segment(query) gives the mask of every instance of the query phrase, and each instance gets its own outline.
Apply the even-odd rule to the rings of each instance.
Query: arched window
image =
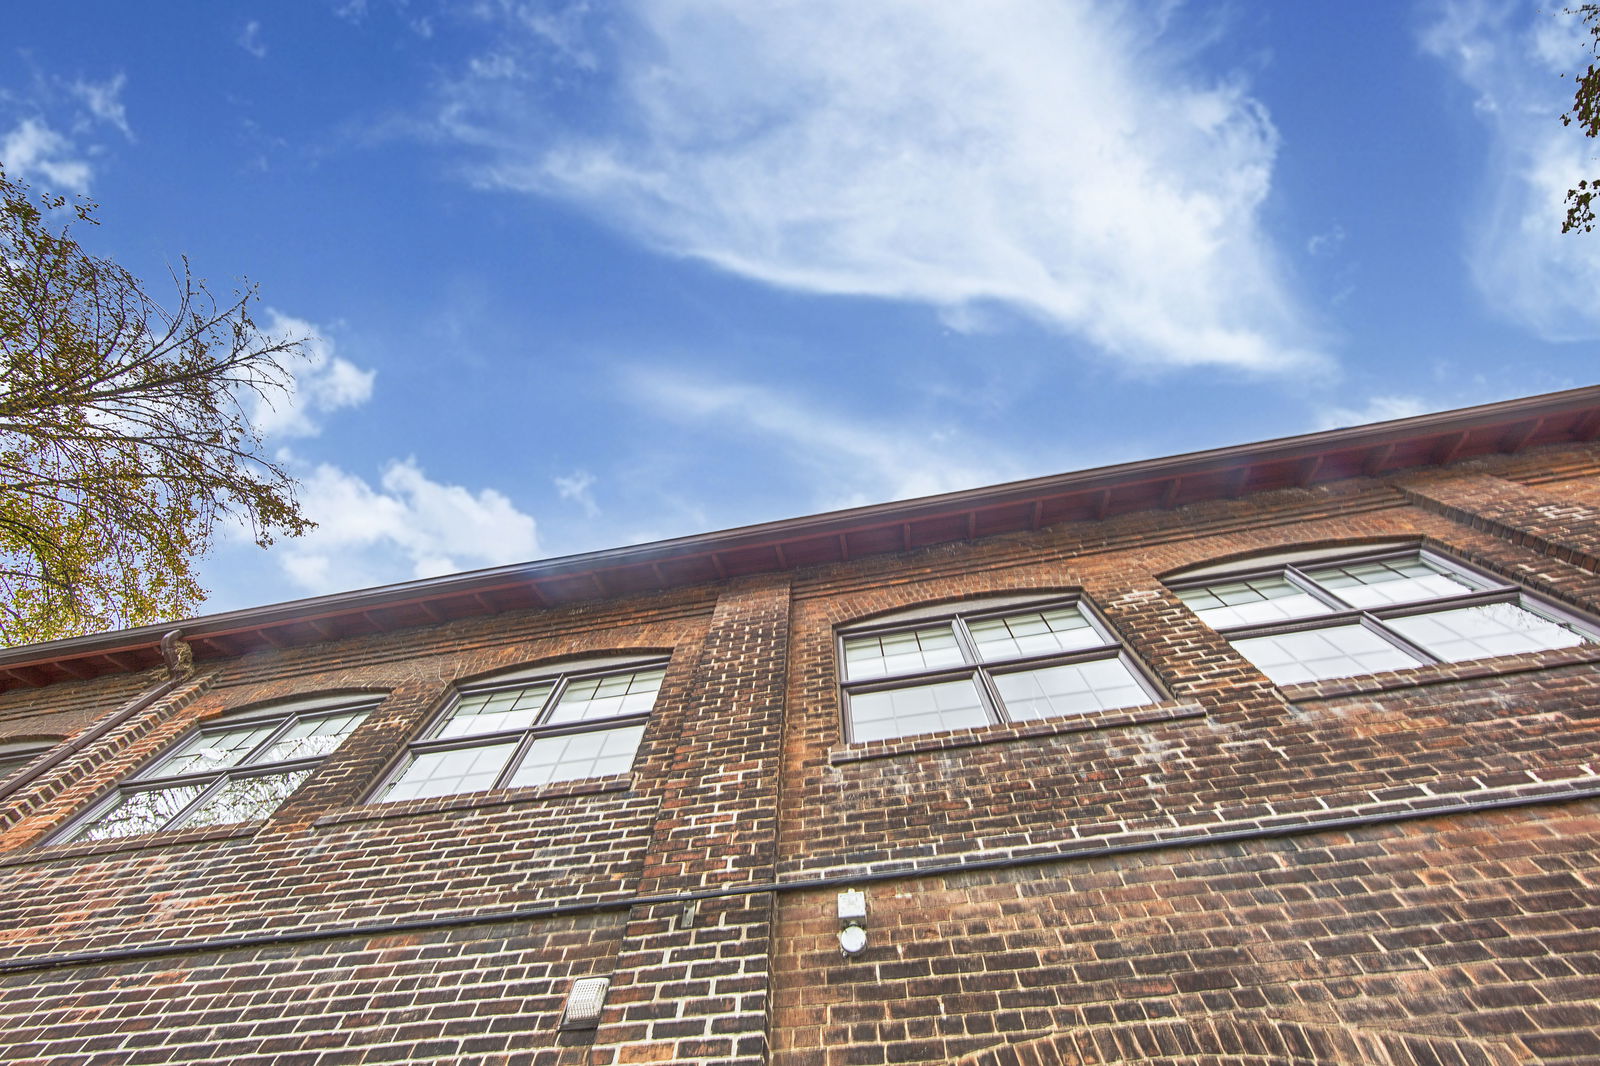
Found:
[[[1289,684],[1579,645],[1600,639],[1594,624],[1523,592],[1519,587],[1428,551],[1405,547],[1357,553],[1297,553],[1189,575],[1168,583],[1191,610],[1229,640],[1234,647],[1277,684]]]
[[[665,672],[664,658],[635,659],[590,660],[523,672],[461,689],[439,713],[390,778],[378,789],[373,801],[395,801],[495,789],[524,787],[624,773],[630,768]]]
[[[115,792],[69,826],[53,843],[109,838],[167,830],[186,829],[265,818],[273,813],[330,752],[337,748],[383,698],[378,694],[326,696],[227,714],[192,731],[182,741],[119,785]]]
[[[1015,597],[905,612],[839,633],[839,660],[848,740],[856,742],[1146,705],[1162,698],[1152,682],[1137,668],[1108,626],[1083,598],[1052,596],[1021,603]]]

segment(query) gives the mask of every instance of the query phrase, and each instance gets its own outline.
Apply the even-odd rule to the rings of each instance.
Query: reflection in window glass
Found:
[[[307,769],[285,773],[232,778],[208,794],[203,802],[176,826],[186,828],[263,819],[274,812],[311,771]]]
[[[581,668],[518,685],[507,684],[459,693],[430,734],[412,744],[405,764],[375,795],[373,802],[396,801],[506,788],[531,787],[553,782],[623,774],[630,769],[644,731],[643,718],[650,713],[665,678],[665,665],[654,664],[603,669]]]
[[[213,730],[200,732],[183,744],[168,757],[152,766],[150,770],[140,776],[144,778],[171,777],[212,771],[236,765],[258,745],[274,728],[277,723],[253,725],[227,731]]]
[[[852,680],[858,680],[898,675],[962,664],[964,660],[950,625],[946,624],[920,629],[851,637],[844,641],[846,677]]]
[[[962,679],[957,681],[856,694],[850,697],[853,741],[861,741],[985,725],[989,720],[973,679]]]
[[[1571,628],[1557,623],[1513,603],[1496,603],[1447,611],[1390,619],[1389,626],[1443,661],[1459,661],[1572,646],[1587,642],[1586,638]]]
[[[1360,625],[1347,625],[1336,627],[1235,640],[1235,647],[1276,684],[1291,684],[1312,680],[1351,676],[1409,667],[1417,664],[1417,660],[1388,641]]]
[[[860,742],[1149,704],[1157,699],[1150,685],[1137,675],[1113,636],[1083,600],[956,615],[947,620],[842,637],[845,706],[851,741]]]
[[[1006,659],[1074,650],[1102,645],[1106,642],[1076,607],[1063,607],[1042,611],[1023,612],[1002,617],[970,620],[967,624],[981,659],[990,662]]]
[[[1154,700],[1120,659],[1102,659],[1092,661],[996,675],[995,682],[1009,714],[1014,720],[1028,720],[1149,704]]]
[[[631,765],[644,731],[643,725],[620,729],[601,730],[551,736],[535,740],[508,787],[527,787],[555,782],[605,776],[626,772]]]
[[[1308,571],[1308,576],[1352,606],[1362,608],[1414,602],[1457,595],[1473,591],[1476,586],[1464,578],[1429,564],[1419,557],[1349,564]]]
[[[1282,575],[1252,578],[1247,582],[1225,580],[1177,590],[1180,597],[1205,620],[1225,633],[1231,642],[1275,682],[1286,684],[1399,669],[1437,661],[1452,662],[1571,646],[1595,640],[1600,634],[1582,623],[1560,620],[1515,587],[1425,553],[1414,552],[1328,564],[1285,567]],[[1225,603],[1244,598],[1243,586],[1264,593],[1289,587],[1291,571],[1296,582],[1316,588],[1338,606],[1341,616],[1323,628],[1297,632],[1272,625],[1276,620]]]
[[[195,800],[204,789],[199,785],[182,785],[124,792],[98,817],[69,839],[96,840],[152,832],[162,829]]]
[[[1203,587],[1179,590],[1178,596],[1198,615],[1214,628],[1271,622],[1329,613],[1332,609],[1298,586],[1282,577],[1272,576],[1227,582]]]
[[[336,748],[366,717],[375,701],[359,706],[329,707],[329,699],[259,715],[235,726],[212,725],[199,729],[120,788],[116,794],[69,827],[57,840],[95,840],[160,831],[256,820],[269,817],[314,770],[318,761]],[[278,773],[265,768],[282,766]]]
[[[531,727],[555,687],[553,681],[510,689],[464,694],[436,732],[437,737],[453,737],[494,733]]]
[[[652,707],[664,676],[664,668],[598,678],[571,681],[563,692],[549,718],[549,724],[567,723],[648,713]]]
[[[415,755],[400,776],[391,783],[381,798],[385,800],[411,799],[484,790],[490,788],[503,769],[517,745],[512,742],[491,745],[451,749]]]
[[[260,752],[250,757],[250,764],[276,763],[323,756],[334,750],[365,716],[365,711],[299,720]]]

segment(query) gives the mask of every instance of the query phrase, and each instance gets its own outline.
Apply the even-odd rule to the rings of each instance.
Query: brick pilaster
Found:
[[[661,895],[770,881],[773,875],[777,844],[778,792],[790,606],[789,581],[766,579],[731,585],[719,599],[687,697],[658,708],[653,740],[643,755],[644,788],[659,797],[660,811],[644,861],[640,894]],[[592,1062],[717,1063],[757,1064],[766,1062],[773,904],[770,893],[710,898],[692,906],[668,904],[634,907],[619,954],[608,1009],[593,1050]]]

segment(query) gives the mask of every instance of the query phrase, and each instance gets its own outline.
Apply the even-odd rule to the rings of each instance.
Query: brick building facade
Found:
[[[68,1065],[188,1062],[269,1064],[734,1062],[813,1066],[890,1063],[1489,1066],[1600,1061],[1600,387],[198,619],[0,652],[0,1016],[0,1060]],[[562,1028],[575,980],[610,979],[597,1026]],[[866,946],[841,951],[841,892],[864,895]]]

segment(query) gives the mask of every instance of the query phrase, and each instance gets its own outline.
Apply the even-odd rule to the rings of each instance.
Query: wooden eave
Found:
[[[1600,386],[1446,412],[1124,464],[637,545],[288,602],[183,621],[0,650],[0,687],[35,686],[145,669],[161,664],[160,637],[178,628],[202,661],[505,612],[650,592],[1029,530],[1063,522],[1092,521],[1129,513],[1455,462],[1562,443],[1587,442],[1600,436]]]

